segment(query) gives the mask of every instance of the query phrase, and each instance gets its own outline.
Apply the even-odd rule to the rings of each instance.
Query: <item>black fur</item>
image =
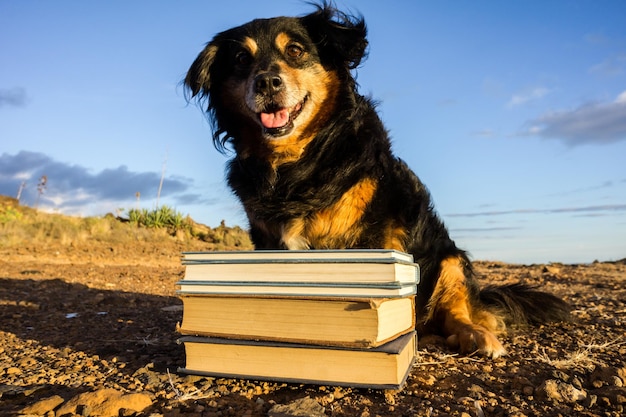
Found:
[[[559,298],[545,292],[538,290],[538,286],[532,286],[520,283],[516,283],[503,286],[486,286],[480,292],[480,301],[492,309],[498,309],[503,312],[509,323],[520,325],[532,324],[534,325],[548,322],[561,321],[568,321],[570,318],[570,306]]]

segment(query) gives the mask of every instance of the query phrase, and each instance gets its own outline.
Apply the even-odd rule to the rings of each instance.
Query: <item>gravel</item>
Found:
[[[528,328],[513,328],[503,339],[509,355],[494,360],[458,355],[446,349],[439,337],[422,338],[417,361],[403,391],[384,391],[193,376],[177,374],[178,367],[184,365],[184,349],[176,343],[175,325],[182,317],[181,303],[175,296],[175,282],[183,276],[179,260],[180,246],[166,246],[135,252],[130,248],[118,248],[95,244],[89,248],[41,247],[0,250],[0,415],[81,416],[275,416],[454,416],[471,417],[494,416],[622,416],[626,402],[626,261],[571,265],[513,265],[494,262],[476,262],[476,267],[484,282],[503,283],[518,280],[538,285],[565,298],[574,308],[575,321]]]

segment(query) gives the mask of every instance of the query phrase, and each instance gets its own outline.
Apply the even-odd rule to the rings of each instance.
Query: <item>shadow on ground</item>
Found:
[[[61,348],[66,348],[96,355],[103,359],[125,362],[130,373],[150,362],[154,363],[156,368],[175,368],[183,364],[183,350],[176,342],[177,335],[175,328],[182,315],[182,309],[171,308],[182,304],[177,298],[114,290],[93,289],[81,284],[68,283],[58,278],[45,280],[0,278],[0,330],[14,334],[22,339],[35,340],[42,344]]]

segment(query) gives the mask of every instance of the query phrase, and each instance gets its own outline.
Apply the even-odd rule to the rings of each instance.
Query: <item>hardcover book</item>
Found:
[[[183,303],[183,318],[178,330],[181,334],[210,336],[234,339],[282,341],[286,342],[368,348],[381,345],[400,335],[413,330],[415,323],[414,297],[371,299],[349,299],[283,298],[213,296],[181,296]]]
[[[411,255],[393,250],[324,250],[294,251],[281,250],[275,251],[211,252],[188,252],[183,254],[182,262],[185,267],[184,281],[255,282],[268,283],[275,282],[288,283],[286,282],[301,283],[313,282],[320,283],[377,283],[416,284],[419,280],[419,266],[414,263]]]
[[[383,389],[398,389],[402,387],[412,367],[416,352],[416,333],[412,331],[377,348],[369,349],[325,347],[315,345],[263,342],[187,336],[180,338],[178,342],[184,344],[186,355],[186,367],[178,370],[183,373],[223,377],[231,377],[260,380],[277,380],[286,382],[337,385]]]

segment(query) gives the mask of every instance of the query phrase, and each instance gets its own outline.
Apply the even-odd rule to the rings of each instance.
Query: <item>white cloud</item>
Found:
[[[24,107],[27,103],[27,98],[25,89],[20,87],[9,89],[0,89],[0,107],[6,106],[11,107]]]
[[[519,209],[486,211],[460,213],[453,213],[447,214],[447,217],[474,217],[508,215],[512,215],[521,214],[525,215],[532,214],[548,214],[571,213],[582,215],[588,215],[592,214],[599,215],[605,215],[617,212],[619,213],[626,212],[626,204],[607,204],[605,205],[585,206],[573,207],[539,208]]]
[[[525,104],[525,103],[543,98],[546,95],[551,91],[547,88],[541,87],[537,87],[518,94],[513,95],[507,104],[507,107],[513,107]]]
[[[588,33],[584,38],[587,43],[594,45],[604,45],[610,42],[610,39],[605,35],[601,33]]]
[[[140,192],[142,196],[157,196],[160,179],[159,172],[143,172],[131,171],[125,166],[107,169],[94,173],[82,166],[58,161],[43,153],[37,152],[22,151],[14,155],[5,153],[0,155],[0,195],[15,195],[22,182],[27,181],[21,196],[26,205],[38,200],[37,182],[45,174],[48,179],[46,192],[41,196],[40,206],[64,212],[76,212],[85,207],[93,207],[100,202],[108,202],[112,205],[119,204],[126,204],[135,200],[136,192]],[[193,179],[170,176],[164,179],[160,197],[171,199],[177,203],[190,204],[207,202],[207,197],[194,192]]]
[[[623,74],[626,70],[626,53],[622,53],[611,56],[602,62],[593,66],[588,71],[595,74],[610,76],[618,76]]]
[[[545,114],[528,122],[524,135],[530,135],[553,139],[559,139],[572,146],[589,143],[594,144],[606,144],[626,140],[626,90],[618,95],[615,101],[590,103],[581,106],[572,110],[557,111]]]
[[[485,129],[478,130],[471,132],[472,135],[477,137],[490,138],[495,137],[498,133],[494,130],[489,128],[485,128]]]

